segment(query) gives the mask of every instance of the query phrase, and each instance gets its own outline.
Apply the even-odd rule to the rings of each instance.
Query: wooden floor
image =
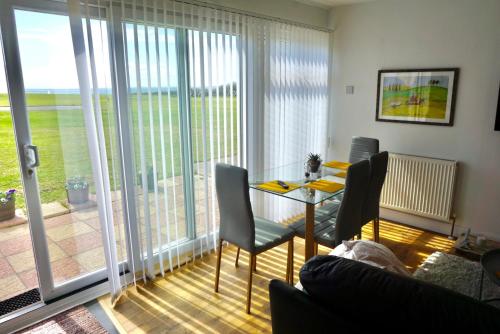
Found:
[[[174,272],[138,288],[130,288],[126,297],[122,298],[119,304],[112,309],[109,296],[101,297],[99,302],[120,332],[125,333],[226,333],[271,332],[268,292],[268,283],[273,278],[285,279],[286,257],[286,244],[258,256],[257,261],[257,273],[254,274],[251,315],[245,314],[245,306],[248,256],[245,252],[241,252],[239,269],[234,267],[236,249],[232,246],[226,247],[223,252],[219,293],[213,291],[216,256],[212,254],[182,267]],[[444,236],[392,223],[380,221],[380,242],[390,248],[409,270],[413,271],[434,251],[451,252],[453,243]],[[304,244],[302,239],[296,237],[295,244],[294,266],[295,270],[294,279],[298,281],[298,272],[304,261]],[[363,239],[372,239],[372,227],[369,223],[363,230]],[[329,253],[329,249],[320,247],[319,254]]]

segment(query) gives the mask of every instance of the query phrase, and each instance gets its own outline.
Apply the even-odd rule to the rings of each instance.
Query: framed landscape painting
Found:
[[[397,70],[379,70],[378,77],[378,83],[376,117],[376,121],[399,122],[450,126],[453,125],[453,119],[459,68],[445,68],[443,69],[419,69]]]

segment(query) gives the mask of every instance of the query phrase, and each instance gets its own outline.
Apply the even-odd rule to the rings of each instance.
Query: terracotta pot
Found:
[[[14,218],[15,216],[15,199],[13,199],[4,204],[0,204],[0,221],[8,220]]]

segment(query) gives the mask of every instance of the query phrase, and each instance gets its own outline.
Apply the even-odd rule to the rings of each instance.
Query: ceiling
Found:
[[[297,0],[295,1],[299,2],[313,6],[317,6],[325,8],[329,8],[342,5],[348,5],[366,2],[375,1],[373,0]]]

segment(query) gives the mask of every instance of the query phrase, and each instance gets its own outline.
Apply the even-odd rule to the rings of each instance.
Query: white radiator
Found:
[[[449,222],[452,213],[454,188],[457,170],[457,161],[446,160],[431,158],[390,153],[389,158],[387,176],[382,190],[380,206],[386,208],[426,217],[442,221]]]

